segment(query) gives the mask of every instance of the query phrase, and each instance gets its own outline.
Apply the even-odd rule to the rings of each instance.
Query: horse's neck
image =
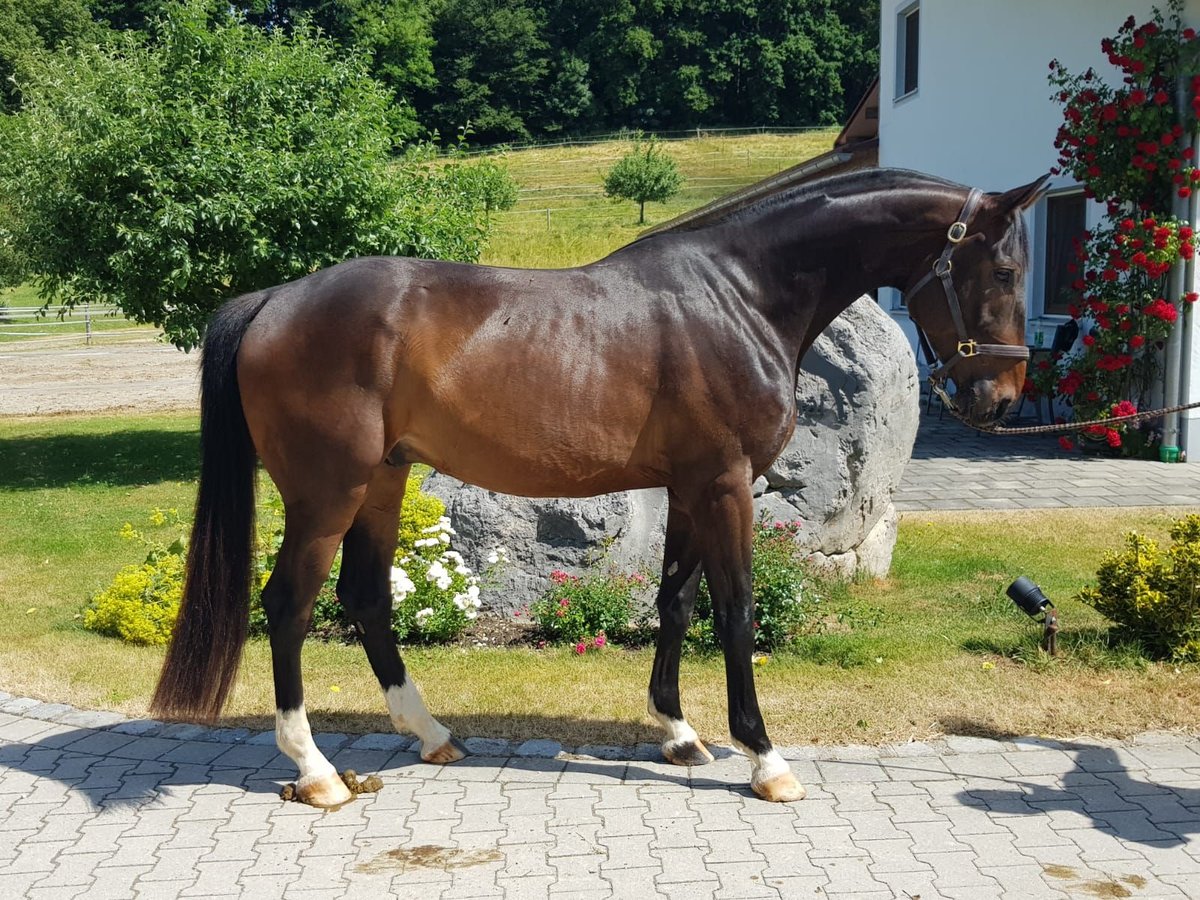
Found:
[[[775,323],[781,334],[801,355],[819,334],[858,298],[879,287],[905,287],[926,256],[935,251],[936,234],[911,230],[912,196],[880,192],[862,202],[849,202],[849,198],[823,202],[821,197],[792,209],[778,207],[746,230],[758,244],[764,310]]]

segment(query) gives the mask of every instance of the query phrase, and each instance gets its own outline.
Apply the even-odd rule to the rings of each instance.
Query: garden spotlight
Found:
[[[1045,595],[1037,584],[1025,576],[1020,576],[1006,589],[1007,596],[1024,612],[1032,618],[1044,612],[1044,618],[1040,621],[1043,626],[1043,636],[1041,647],[1051,655],[1057,655],[1056,636],[1059,629],[1057,613],[1053,604]]]

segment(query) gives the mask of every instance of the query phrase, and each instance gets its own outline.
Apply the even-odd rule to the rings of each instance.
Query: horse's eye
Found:
[[[998,268],[994,270],[995,280],[1001,284],[1011,284],[1014,273],[1012,269],[1006,268]]]

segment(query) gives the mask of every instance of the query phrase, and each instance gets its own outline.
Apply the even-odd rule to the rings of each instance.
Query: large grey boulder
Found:
[[[913,447],[919,411],[918,375],[909,344],[895,323],[867,296],[857,301],[825,331],[804,358],[797,389],[798,425],[791,441],[755,488],[755,508],[761,518],[802,522],[800,540],[816,562],[847,575],[858,573],[881,577],[889,570],[897,518],[891,499]],[[584,499],[528,499],[492,493],[435,472],[423,487],[444,501],[456,534],[455,545],[474,568],[483,569],[488,552],[499,544],[507,548],[509,561],[492,590],[485,591],[485,601],[494,611],[511,611],[535,599],[549,586],[549,572],[559,569],[575,573],[601,558],[621,571],[659,569],[667,504],[664,490],[637,491]]]

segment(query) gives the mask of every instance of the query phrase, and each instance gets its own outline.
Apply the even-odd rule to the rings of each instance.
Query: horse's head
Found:
[[[905,291],[910,315],[926,335],[942,366],[934,374],[936,380],[953,379],[957,390],[955,404],[959,412],[979,425],[1001,419],[1020,396],[1026,372],[1024,280],[1028,259],[1028,240],[1021,212],[1037,200],[1045,177],[1003,193],[983,194],[974,190],[966,196],[956,217],[951,219],[941,247],[926,258]]]

